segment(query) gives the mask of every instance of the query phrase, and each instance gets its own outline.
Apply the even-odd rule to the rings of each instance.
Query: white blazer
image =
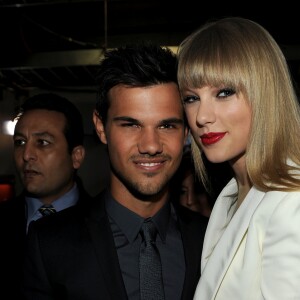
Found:
[[[193,300],[208,300],[212,299],[225,300],[296,300],[300,299],[300,192],[262,192],[252,187],[248,194],[239,208],[234,215],[235,205],[233,197],[227,196],[237,193],[237,181],[233,178],[221,192],[214,206],[207,229],[204,242],[201,265],[201,276]]]

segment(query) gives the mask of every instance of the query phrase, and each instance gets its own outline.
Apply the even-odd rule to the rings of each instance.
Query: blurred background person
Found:
[[[216,199],[220,192],[232,177],[232,171],[230,167],[227,163],[213,164],[203,157],[205,167],[207,171],[208,181],[207,187],[205,187],[197,175],[193,158],[190,144],[186,144],[185,147],[183,157],[180,166],[173,179],[172,189],[173,193],[173,199],[178,200],[180,204],[207,217],[209,217]]]
[[[187,145],[179,168],[176,173],[173,179],[173,186],[172,184],[174,194],[173,199],[178,199],[179,203],[182,205],[207,217],[209,217],[212,209],[213,203],[212,199],[201,183],[198,179],[196,175],[191,153],[189,145]]]

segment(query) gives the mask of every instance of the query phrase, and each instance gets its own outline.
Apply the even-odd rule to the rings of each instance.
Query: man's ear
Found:
[[[85,150],[84,146],[80,145],[77,146],[72,149],[72,154],[73,168],[77,170],[78,169],[79,169],[84,159],[85,155]]]
[[[97,110],[94,110],[93,115],[93,121],[95,128],[97,134],[99,138],[103,144],[107,144],[107,141],[105,132],[103,123],[98,114],[96,111]]]

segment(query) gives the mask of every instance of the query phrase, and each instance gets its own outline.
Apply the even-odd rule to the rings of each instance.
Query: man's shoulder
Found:
[[[108,218],[105,211],[102,199],[98,197],[94,197],[88,205],[86,203],[83,205],[79,203],[49,216],[44,217],[30,223],[27,236],[30,244],[34,241],[39,240],[39,242],[42,246],[44,251],[50,255],[51,251],[56,251],[61,247],[66,246],[69,250],[68,246],[72,248],[73,243],[77,244],[80,240],[83,243],[89,239],[91,232],[102,230],[104,224],[109,224]]]
[[[77,184],[78,189],[79,193],[79,200],[82,201],[89,201],[94,198],[90,194],[85,188],[82,183],[81,184]]]
[[[201,254],[201,251],[208,222],[208,218],[204,216],[197,212],[191,210],[181,205],[177,205],[176,208],[179,224],[180,229],[183,241],[187,248],[191,250],[195,255]]]
[[[206,228],[209,218],[203,215],[198,212],[193,211],[183,206],[178,204],[179,205],[175,205],[175,208],[178,216],[181,221],[187,224],[192,224],[190,225],[196,224],[200,225],[202,227]]]
[[[75,205],[64,209],[56,213],[46,217],[36,220],[33,225],[36,230],[50,230],[50,228],[56,230],[63,228],[71,228],[75,226],[80,226],[86,219],[90,219],[103,214],[104,210],[103,200],[102,194],[94,197],[85,198],[80,201]]]

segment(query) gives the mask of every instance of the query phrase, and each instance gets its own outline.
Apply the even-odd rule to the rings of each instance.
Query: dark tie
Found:
[[[141,235],[143,239],[140,250],[139,266],[140,278],[140,290],[141,300],[164,300],[164,292],[162,276],[162,269],[160,257],[158,250],[155,244],[156,237],[157,231],[155,226],[151,220],[146,220],[143,224],[141,230]]]
[[[43,217],[46,216],[48,216],[54,213],[56,213],[56,211],[54,207],[50,204],[45,204],[47,205],[44,205],[39,208],[39,212],[41,213]]]

